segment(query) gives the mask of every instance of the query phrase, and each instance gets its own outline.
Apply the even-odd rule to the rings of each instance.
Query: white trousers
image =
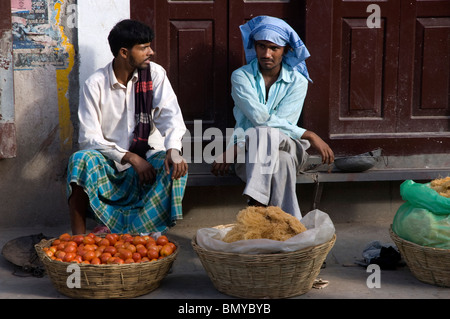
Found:
[[[294,140],[275,128],[263,127],[259,127],[246,130],[245,155],[245,162],[238,160],[235,166],[235,170],[238,177],[242,179],[246,184],[243,194],[248,196],[263,204],[271,206],[278,206],[284,211],[300,219],[302,217],[296,193],[296,177],[306,162],[308,155],[305,151],[310,147],[310,143],[306,140]]]

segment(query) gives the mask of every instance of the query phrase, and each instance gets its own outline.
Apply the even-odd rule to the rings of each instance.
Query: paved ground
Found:
[[[361,253],[369,242],[376,240],[385,243],[392,242],[389,236],[389,223],[366,224],[362,223],[347,223],[343,224],[335,224],[337,239],[336,243],[327,258],[325,268],[321,270],[320,277],[330,283],[323,289],[312,289],[307,293],[291,299],[450,299],[450,288],[443,288],[420,282],[411,273],[408,267],[399,267],[395,270],[382,270],[380,276],[381,288],[369,288],[367,284],[368,278],[371,274],[364,267],[356,265],[355,261],[362,259]],[[193,215],[189,215],[170,230],[168,236],[180,243],[180,252],[171,272],[163,281],[158,289],[146,295],[139,297],[139,299],[170,299],[182,302],[197,299],[234,299],[216,290],[191,246],[191,240],[199,227],[221,224],[225,220],[198,219]],[[68,298],[55,291],[47,275],[41,278],[31,277],[21,277],[14,274],[14,266],[0,255],[0,299],[63,299]],[[0,247],[10,240],[19,237],[38,233],[53,236],[69,231],[64,226],[44,229],[40,228],[0,229]]]

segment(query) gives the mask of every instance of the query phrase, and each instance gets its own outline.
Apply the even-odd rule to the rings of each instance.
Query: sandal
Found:
[[[107,226],[103,225],[99,225],[97,226],[93,229],[92,233],[97,235],[100,234],[107,233],[111,233],[111,232]]]

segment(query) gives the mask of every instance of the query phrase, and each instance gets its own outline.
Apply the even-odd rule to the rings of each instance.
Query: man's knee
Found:
[[[79,150],[75,152],[70,156],[69,161],[75,162],[80,161],[87,161],[90,159],[97,157],[103,157],[103,156],[99,151],[95,150]]]
[[[279,165],[283,167],[292,167],[295,171],[295,160],[292,155],[288,152],[280,150],[279,153],[278,162],[279,160]]]
[[[69,204],[71,200],[72,201],[78,202],[81,201],[86,202],[88,199],[88,197],[83,187],[74,182],[72,182],[70,183],[71,191],[69,198]]]
[[[277,128],[267,127],[257,127],[255,128],[251,128],[246,131],[246,150],[249,154],[252,159],[256,156],[260,159],[268,159],[271,157],[276,157],[279,148],[281,132]]]
[[[245,132],[246,140],[250,142],[253,141],[257,142],[265,138],[270,138],[273,136],[279,139],[279,135],[281,131],[277,128],[270,127],[266,126],[261,126],[259,127],[252,127],[246,130]]]

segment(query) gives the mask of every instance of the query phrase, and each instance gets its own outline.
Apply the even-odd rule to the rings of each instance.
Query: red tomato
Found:
[[[147,256],[149,260],[156,259],[159,257],[159,253],[158,250],[154,249],[148,249],[147,254]]]
[[[130,259],[132,258],[132,254],[133,254],[130,250],[126,249],[120,249],[118,250],[119,256],[122,260]]]
[[[67,245],[64,249],[63,251],[67,253],[75,253],[77,251],[77,247],[73,245]]]
[[[116,264],[123,264],[124,262],[124,260],[118,257],[113,257],[114,259],[115,260],[111,263]]]
[[[95,240],[94,237],[90,237],[89,235],[87,236],[85,236],[83,240],[83,242],[85,245],[90,244],[95,244]]]
[[[124,244],[124,248],[130,250],[132,252],[136,252],[136,246],[131,243],[133,242],[127,242]]]
[[[133,242],[132,243],[137,246],[139,244],[145,244],[146,242],[146,241],[143,237],[139,236],[135,236],[133,239]]]
[[[72,238],[73,241],[78,245],[80,245],[82,242],[83,244],[84,236],[82,235],[74,235]]]
[[[157,238],[156,243],[158,245],[159,245],[163,246],[169,242],[168,238],[166,237],[168,236],[162,235],[161,236]]]
[[[167,244],[163,246],[160,251],[160,255],[164,257],[171,255],[173,253],[173,249],[171,245]]]
[[[83,260],[86,261],[90,261],[95,258],[95,252],[93,251],[87,251],[83,256]]]
[[[170,242],[166,245],[170,245],[173,249],[173,251],[175,251],[177,247],[176,246],[173,242]]]
[[[96,244],[99,246],[110,246],[111,244],[109,240],[105,238],[103,238]]]
[[[101,254],[100,259],[103,264],[106,264],[109,258],[113,257],[112,256],[110,253],[106,252],[105,252]]]
[[[64,260],[63,259],[66,253],[63,251],[59,250],[55,252],[54,256],[58,259]]]
[[[117,241],[117,237],[115,236],[118,234],[107,234],[105,237],[105,239],[109,241],[110,245],[114,245]]]
[[[81,255],[77,254],[79,255],[76,255],[74,259],[72,260],[73,262],[82,263],[83,260]]]
[[[72,236],[70,234],[66,233],[62,234],[59,237],[60,240],[63,241],[67,241],[71,240]]]
[[[112,246],[109,246],[105,247],[105,248],[103,252],[106,253],[111,253],[109,254],[113,255],[117,253],[117,251],[116,247]]]
[[[77,255],[73,252],[67,252],[62,259],[65,262],[71,262],[76,256]]]
[[[142,245],[138,245],[136,248],[136,252],[142,256],[140,257],[144,257],[148,255],[147,254],[148,251],[146,247]]]
[[[133,252],[132,257],[135,262],[140,262],[142,258],[143,257],[147,257],[145,256],[147,255],[143,256],[137,252],[135,253],[134,254]]]

